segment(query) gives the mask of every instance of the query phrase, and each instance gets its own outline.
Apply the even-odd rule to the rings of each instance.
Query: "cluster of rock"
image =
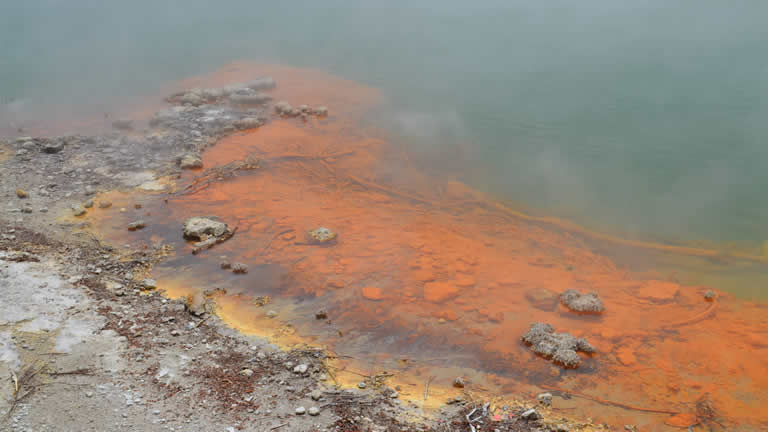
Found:
[[[530,345],[534,352],[556,363],[568,368],[577,368],[581,363],[581,359],[576,351],[587,353],[595,353],[596,349],[583,338],[577,338],[567,333],[556,333],[554,327],[547,323],[536,323],[531,325],[530,330],[521,338],[525,343]]]
[[[261,77],[245,83],[230,85],[222,88],[190,89],[173,94],[166,99],[167,102],[175,104],[195,106],[228,103],[239,105],[260,105],[269,102],[273,98],[262,92],[276,87],[275,81],[270,77]]]
[[[295,108],[291,106],[288,102],[282,101],[275,104],[275,110],[280,116],[293,117],[301,116],[306,119],[310,114],[318,117],[324,117],[328,116],[328,108],[324,106],[313,108],[306,105],[301,105]]]

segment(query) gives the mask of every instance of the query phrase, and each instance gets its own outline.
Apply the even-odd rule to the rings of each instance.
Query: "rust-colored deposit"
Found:
[[[353,358],[344,364],[366,371],[403,369],[414,376],[411,396],[420,400],[426,378],[434,373],[445,394],[457,373],[470,377],[467,388],[510,393],[551,389],[556,395],[573,394],[561,404],[610,425],[638,424],[641,430],[666,430],[698,424],[768,428],[768,319],[768,307],[763,303],[742,301],[720,291],[713,302],[705,301],[704,292],[718,287],[688,286],[669,281],[643,279],[617,267],[609,257],[593,252],[580,235],[555,224],[522,218],[459,181],[425,175],[401,148],[388,141],[385,134],[365,125],[364,119],[380,98],[375,90],[314,71],[240,64],[184,85],[225,85],[258,74],[272,74],[279,84],[273,95],[294,104],[327,105],[332,115],[322,120],[276,119],[260,129],[223,139],[203,155],[208,168],[253,156],[260,161],[259,168],[188,193],[169,196],[112,195],[116,206],[131,209],[124,213],[98,209],[92,215],[97,228],[119,244],[161,241],[176,245],[176,257],[155,270],[159,284],[175,296],[220,286],[228,292],[217,299],[221,315],[236,327],[290,341],[311,341]],[[533,354],[519,339],[533,322],[548,322],[557,329],[588,339],[599,352],[584,356],[581,368],[567,371]],[[181,223],[186,217],[216,214],[238,231],[231,240],[194,256],[181,237]],[[607,309],[599,316],[575,315],[559,303],[558,295],[567,289],[598,292]],[[339,233],[335,243],[317,245],[307,239],[307,231],[323,226]],[[221,259],[248,264],[249,274],[237,275],[219,268]],[[124,226],[139,214],[148,222],[147,230],[128,233]],[[178,182],[179,190],[192,183],[198,172],[187,172]],[[254,300],[267,294],[275,300],[266,306]],[[327,310],[329,320],[315,320],[316,310]],[[704,397],[709,406],[706,416],[699,405]],[[144,208],[133,211],[134,200],[142,200]],[[276,318],[267,317],[269,309],[279,312]]]

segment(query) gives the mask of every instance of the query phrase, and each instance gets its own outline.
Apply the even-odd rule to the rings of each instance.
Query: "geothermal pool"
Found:
[[[259,167],[201,185],[199,169],[168,180],[168,192],[113,191],[96,198],[113,202],[111,209],[96,208],[85,217],[93,229],[112,244],[135,248],[171,245],[171,256],[151,271],[159,286],[172,298],[209,292],[220,317],[240,331],[261,335],[283,346],[306,344],[324,347],[338,356],[334,364],[339,384],[354,386],[363,376],[387,372],[405,397],[433,407],[464,391],[450,387],[455,376],[466,380],[466,391],[496,399],[529,397],[545,390],[556,394],[555,412],[621,427],[628,423],[650,431],[678,430],[696,424],[716,430],[758,430],[768,425],[768,356],[768,303],[732,294],[728,289],[734,279],[758,284],[768,273],[768,258],[759,251],[615,236],[555,217],[525,214],[512,204],[461,181],[461,170],[446,169],[450,153],[413,152],[375,120],[387,103],[380,90],[315,70],[240,62],[178,84],[183,87],[217,87],[269,74],[279,83],[271,95],[294,105],[329,106],[328,118],[275,118],[263,127],[225,137],[203,154],[204,170],[251,158]],[[598,352],[581,356],[581,366],[567,370],[533,353],[520,339],[534,322],[545,322],[591,342]],[[238,230],[231,239],[197,255],[182,237],[182,223],[187,217],[213,214]],[[600,315],[578,315],[566,309],[557,298],[566,289],[598,292],[607,309]],[[322,225],[339,234],[333,244],[310,244],[305,233]],[[250,268],[246,275],[220,268],[221,261],[242,262]],[[129,232],[126,225],[139,219],[146,221],[147,228]],[[325,311],[328,318],[316,319],[318,311]],[[138,109],[138,118],[152,110]],[[427,381],[432,386],[424,401]],[[704,299],[710,289],[716,298]]]

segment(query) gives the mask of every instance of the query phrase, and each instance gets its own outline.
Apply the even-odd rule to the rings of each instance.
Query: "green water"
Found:
[[[184,1],[138,0],[127,2],[30,0],[0,4],[0,117],[0,124],[44,112],[43,106],[65,102],[73,108],[108,106],[118,100],[151,93],[170,80],[205,72],[240,58],[318,68],[380,88],[390,100],[391,109],[379,119],[409,145],[441,164],[454,163],[465,180],[535,211],[567,217],[594,228],[647,238],[690,241],[739,242],[756,247],[768,238],[768,9],[766,1],[671,1],[619,2],[606,0],[530,2],[513,0],[476,2],[438,1],[343,2],[338,0],[281,2],[188,0]]]

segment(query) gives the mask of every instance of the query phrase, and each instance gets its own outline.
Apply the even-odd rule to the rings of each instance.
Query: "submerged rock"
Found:
[[[185,169],[198,169],[203,167],[202,159],[197,154],[191,153],[187,153],[180,157],[179,162],[180,168]]]
[[[569,289],[561,294],[560,299],[563,304],[570,310],[575,312],[597,314],[602,313],[605,309],[602,301],[599,297],[597,293],[593,292],[586,294],[582,294],[574,289]]]
[[[185,238],[195,240],[202,240],[212,236],[215,237],[219,237],[228,231],[228,225],[214,217],[193,217],[186,220],[183,227],[183,234]]]
[[[568,368],[575,368],[579,366],[582,359],[578,356],[577,351],[588,353],[593,353],[597,350],[583,338],[577,338],[567,333],[556,333],[553,327],[547,323],[536,323],[531,325],[530,330],[521,338],[525,343],[529,345],[534,352],[542,356]]]
[[[308,232],[309,239],[311,243],[320,244],[325,243],[329,243],[337,238],[337,234],[333,231],[327,228],[323,227],[319,227]]]

